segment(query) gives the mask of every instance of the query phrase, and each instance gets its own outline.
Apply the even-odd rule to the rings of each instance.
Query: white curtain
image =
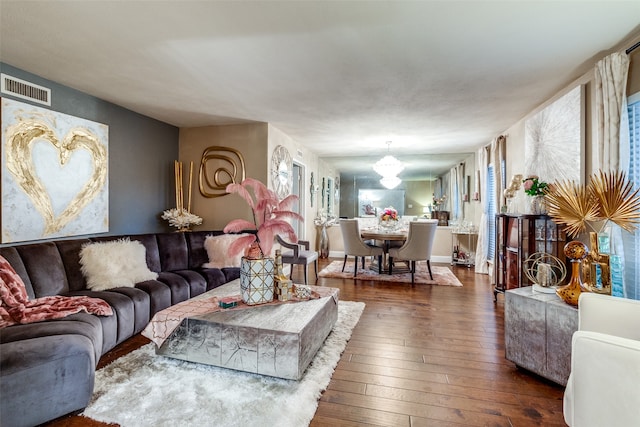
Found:
[[[597,137],[592,164],[595,170],[612,171],[623,170],[628,172],[628,160],[629,132],[626,93],[630,57],[624,52],[615,52],[595,64],[596,119]],[[622,230],[614,223],[611,228],[610,244],[612,253],[619,255],[623,261],[623,269],[625,262]],[[628,282],[628,276],[625,274],[625,289]]]
[[[488,167],[491,163],[493,166],[495,195],[493,195],[496,209],[496,213],[500,213],[502,205],[506,202],[503,196],[503,191],[506,184],[505,181],[503,168],[506,158],[506,136],[500,135],[487,147],[488,151],[486,158],[486,166],[484,167],[485,181]],[[493,272],[495,267],[493,260],[487,258],[486,262],[489,275],[493,276]],[[488,257],[489,240],[490,238],[488,228],[484,238],[487,242],[486,245],[485,257]],[[489,210],[485,207],[482,209],[486,209],[486,215],[485,226],[488,227],[489,221],[495,221],[495,218],[489,218]],[[487,201],[487,195],[485,191],[485,196],[483,200]],[[493,246],[497,245],[496,241]],[[485,186],[486,189],[486,181]]]
[[[488,226],[487,221],[488,217],[487,188],[487,170],[489,162],[488,159],[487,147],[483,147],[478,150],[476,158],[477,166],[479,173],[480,204],[482,212],[478,233],[478,238],[476,251],[475,268],[475,273],[488,274],[488,258],[487,260],[489,242],[488,235]]]
[[[449,190],[451,205],[451,219],[460,222],[464,219],[463,195],[464,191],[464,163],[460,163],[452,168],[449,173],[450,179]]]
[[[458,221],[457,208],[457,202],[456,198],[457,194],[456,186],[457,182],[457,175],[456,170],[457,166],[456,166],[449,170],[449,181],[447,190],[447,194],[449,194],[450,209],[450,220],[454,221]]]
[[[620,129],[622,114],[627,114],[626,107],[626,92],[629,63],[629,56],[624,52],[616,52],[596,63],[595,72],[597,144],[593,157],[593,171],[600,169],[604,171],[617,170],[621,169],[620,154]]]
[[[458,220],[461,221],[465,219],[464,214],[464,190],[465,168],[465,163],[460,163],[457,167],[456,177],[457,183],[457,190],[458,210],[457,214],[458,216]]]
[[[497,139],[492,142],[489,163],[493,163],[494,167],[495,192],[496,210],[497,212],[501,212],[502,206],[506,204],[503,194],[506,185],[503,168],[506,160],[506,136],[500,135]]]

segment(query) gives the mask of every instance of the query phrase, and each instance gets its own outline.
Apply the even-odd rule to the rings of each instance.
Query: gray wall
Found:
[[[73,89],[39,77],[4,63],[0,63],[1,72],[51,89],[51,110],[102,123],[109,126],[109,234],[115,235],[159,232],[170,230],[165,221],[160,218],[162,211],[175,205],[173,182],[173,162],[178,159],[178,143],[179,129],[174,126],[158,121]],[[27,101],[2,94],[3,97],[12,98],[23,103]],[[39,107],[48,107],[35,104]]]

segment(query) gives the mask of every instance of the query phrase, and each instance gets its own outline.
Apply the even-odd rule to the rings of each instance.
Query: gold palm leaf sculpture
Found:
[[[589,190],[596,199],[599,210],[598,217],[610,220],[629,232],[632,232],[640,222],[640,197],[637,188],[634,192],[632,183],[627,180],[624,172],[619,171],[607,174],[601,171],[597,175],[592,178],[589,184]]]
[[[572,181],[555,182],[548,189],[545,195],[548,214],[558,225],[564,225],[565,232],[574,238],[589,228],[593,229],[597,224],[603,225],[611,221],[631,233],[640,223],[640,202],[639,189],[633,190],[633,186],[627,178],[625,173],[620,171],[612,172],[605,172],[599,171],[591,176],[589,186],[579,185]]]

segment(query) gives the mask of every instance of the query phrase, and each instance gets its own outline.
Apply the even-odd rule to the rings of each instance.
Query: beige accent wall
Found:
[[[421,180],[423,181],[404,181],[405,197],[404,215],[409,216],[423,216],[423,207],[428,206],[432,203],[433,185],[432,181]]]
[[[273,125],[265,123],[251,123],[235,125],[211,126],[192,128],[181,128],[179,138],[179,160],[184,163],[186,187],[186,177],[190,162],[194,162],[194,172],[192,198],[192,212],[203,218],[203,224],[193,229],[209,230],[222,229],[231,219],[242,218],[252,221],[251,212],[246,202],[236,195],[228,195],[212,198],[204,197],[199,191],[197,174],[203,152],[209,147],[214,146],[230,147],[239,150],[245,160],[246,176],[265,182],[269,188],[273,188],[271,181],[271,160],[274,149],[279,145],[286,147],[294,162],[302,167],[304,171],[300,195],[303,201],[304,232],[298,238],[311,240],[312,247],[315,247],[316,231],[313,221],[316,211],[311,206],[310,179],[311,171],[317,176],[319,168],[317,155],[303,146]]]
[[[196,128],[181,128],[179,135],[179,160],[184,162],[185,176],[190,162],[194,161],[194,174],[192,200],[192,212],[203,218],[203,224],[193,229],[211,230],[222,229],[231,219],[243,218],[251,221],[251,212],[246,202],[236,195],[226,195],[222,197],[208,198],[201,195],[198,186],[197,173],[202,155],[205,149],[211,146],[223,146],[235,148],[241,152],[244,158],[246,169],[246,176],[267,182],[268,172],[268,125],[264,123],[200,127]]]

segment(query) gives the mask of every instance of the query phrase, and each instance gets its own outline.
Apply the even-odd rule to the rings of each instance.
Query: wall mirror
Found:
[[[395,208],[400,216],[404,215],[405,197],[405,190],[397,190],[361,188],[358,192],[358,198],[359,216],[378,216],[384,208],[391,207]]]
[[[326,199],[326,205],[327,215],[330,216],[334,215],[334,195],[335,193],[333,189],[334,185],[334,180],[331,178],[326,178],[326,187],[324,192]]]
[[[272,185],[276,193],[281,199],[287,197],[291,192],[293,181],[293,176],[292,174],[293,164],[291,156],[286,148],[279,144],[273,151],[271,162],[271,175]]]
[[[343,217],[356,217],[362,215],[363,209],[360,199],[360,190],[367,190],[392,191],[397,190],[404,191],[404,202],[399,202],[395,198],[393,206],[404,215],[415,216],[422,216],[433,201],[433,196],[437,179],[447,175],[453,166],[465,161],[467,165],[467,171],[475,169],[475,153],[443,153],[441,154],[405,155],[393,154],[404,164],[405,168],[399,175],[403,182],[392,190],[385,189],[379,182],[380,176],[373,171],[372,166],[381,156],[324,157],[320,159],[337,171],[338,197],[333,199],[335,203],[334,214]],[[325,205],[329,205],[325,195]],[[474,173],[472,179],[476,178]]]

